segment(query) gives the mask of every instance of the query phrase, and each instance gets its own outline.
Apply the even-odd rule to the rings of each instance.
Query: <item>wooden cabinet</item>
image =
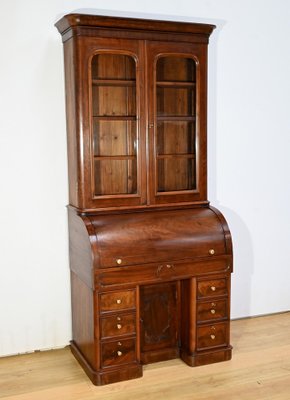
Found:
[[[180,357],[190,366],[199,365],[230,359],[231,354],[229,339],[230,275],[232,271],[232,249],[230,232],[224,218],[219,211],[210,206],[207,197],[206,121],[207,117],[207,49],[209,37],[213,29],[212,25],[145,20],[74,14],[68,14],[56,23],[64,44],[69,176],[69,208],[70,260],[72,288],[73,339],[71,349],[95,385],[105,384],[142,376],[142,364]]]

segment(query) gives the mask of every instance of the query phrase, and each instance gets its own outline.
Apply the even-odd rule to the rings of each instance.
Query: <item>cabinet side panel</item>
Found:
[[[76,275],[91,288],[93,288],[93,257],[89,234],[86,228],[84,220],[69,209],[68,213],[69,233],[69,246],[70,268]]]
[[[79,152],[77,142],[76,99],[75,76],[75,65],[74,42],[72,38],[64,43],[64,54],[65,76],[66,107],[67,140],[68,162],[69,188],[69,203],[77,207],[79,206],[78,195],[78,178],[77,161]]]
[[[73,341],[74,343],[92,367],[96,368],[96,354],[94,340],[94,301],[93,290],[80,280],[78,276],[71,270],[72,312],[72,319]]]

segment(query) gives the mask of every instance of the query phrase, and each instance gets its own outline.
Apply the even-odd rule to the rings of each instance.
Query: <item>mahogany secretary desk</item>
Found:
[[[210,206],[207,197],[207,152],[206,148],[207,104],[207,47],[212,25],[73,14],[68,14],[56,23],[64,44],[69,180],[69,230],[73,336],[71,350],[95,385],[101,385],[142,376],[142,364],[180,357],[188,366],[197,366],[231,359],[232,348],[229,341],[230,323],[230,277],[232,270],[232,250],[231,237],[226,221],[219,211]]]

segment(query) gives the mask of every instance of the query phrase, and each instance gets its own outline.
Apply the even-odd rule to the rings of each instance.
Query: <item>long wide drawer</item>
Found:
[[[95,280],[95,284],[100,286],[119,285],[137,284],[152,283],[163,281],[182,279],[186,279],[196,275],[220,273],[226,273],[231,271],[232,267],[232,259],[228,255],[223,257],[194,261],[173,263],[169,262],[167,263],[153,264],[139,265],[127,267],[122,267],[96,271]]]

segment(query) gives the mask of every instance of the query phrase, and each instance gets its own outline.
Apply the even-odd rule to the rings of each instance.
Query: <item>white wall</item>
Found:
[[[289,282],[290,278],[290,264],[288,252],[290,239],[290,154],[290,55],[289,48],[290,26],[290,3],[286,0],[148,0],[141,2],[126,0],[88,1],[56,0],[1,1],[0,99],[1,113],[0,174],[1,189],[0,272],[0,355],[4,355],[66,345],[70,339],[70,300],[68,263],[66,205],[68,201],[67,182],[63,63],[61,38],[53,24],[60,15],[82,8],[105,14],[215,23],[218,27],[210,40],[209,55],[209,198],[225,215],[231,228],[234,241],[235,263],[232,293],[232,317],[238,317],[290,310]]]

